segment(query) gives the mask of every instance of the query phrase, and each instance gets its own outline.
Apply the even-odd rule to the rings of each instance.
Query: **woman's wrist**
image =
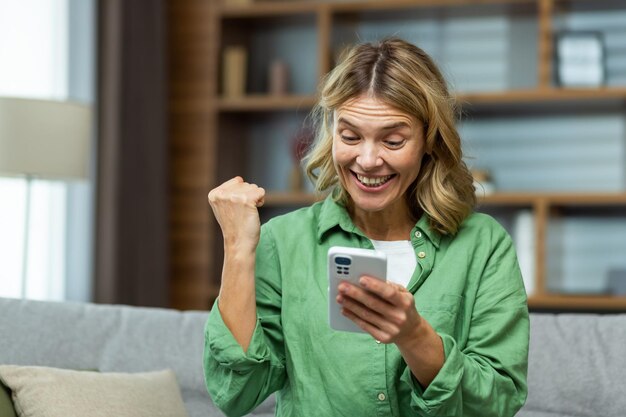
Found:
[[[441,338],[425,319],[421,318],[420,322],[411,335],[397,344],[399,350],[416,379],[419,381],[423,388],[426,388],[435,377],[443,365],[445,359],[445,355]]]
[[[431,335],[429,330],[432,329],[423,317],[421,316],[417,326],[414,327],[411,332],[401,339],[397,340],[396,344],[401,351],[423,350],[424,346],[423,346]]]
[[[224,239],[224,254],[225,260],[227,257],[234,260],[240,260],[242,261],[250,258],[254,259],[256,252],[256,247],[258,243],[241,239]]]

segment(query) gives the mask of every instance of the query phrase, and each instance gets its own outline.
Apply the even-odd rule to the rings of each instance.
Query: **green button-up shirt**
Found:
[[[332,246],[372,248],[372,243],[354,224],[343,206],[328,198],[323,202],[272,219],[263,226],[256,254],[256,291],[258,320],[247,353],[243,351],[222,320],[216,302],[207,322],[204,365],[207,388],[215,404],[229,415],[245,415],[273,392],[277,392],[276,416],[336,416],[357,417],[380,416],[433,416],[500,417],[513,416],[525,401],[529,332],[527,300],[512,241],[504,229],[491,216],[475,213],[469,216],[454,236],[443,236],[431,229],[425,214],[411,231],[411,241],[417,255],[418,265],[407,288],[414,294],[416,308],[442,338],[445,352],[445,364],[425,391],[417,383],[395,345],[379,343],[367,334],[333,331],[328,324],[327,250]]]

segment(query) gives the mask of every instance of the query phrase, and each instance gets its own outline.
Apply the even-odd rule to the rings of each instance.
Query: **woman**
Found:
[[[490,217],[471,212],[476,201],[471,176],[462,158],[459,136],[455,128],[452,100],[440,71],[422,50],[394,37],[375,44],[358,44],[324,80],[315,113],[318,126],[317,140],[307,157],[307,171],[319,191],[332,191],[325,201],[273,219],[260,227],[257,208],[263,204],[264,190],[237,177],[209,192],[209,201],[224,235],[225,255],[220,296],[207,321],[204,364],[207,387],[215,403],[229,415],[244,415],[276,390],[278,416],[512,416],[525,402],[529,326],[526,296],[510,236]],[[361,286],[340,283],[338,301],[343,313],[367,333],[334,332],[328,325],[327,252],[331,245],[381,249],[389,254],[388,282],[362,276]]]

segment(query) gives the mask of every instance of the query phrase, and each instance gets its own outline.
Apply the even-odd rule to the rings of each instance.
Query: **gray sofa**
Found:
[[[191,417],[223,416],[212,403],[205,390],[202,371],[203,330],[207,312],[182,312],[164,309],[73,303],[26,301],[0,298],[0,364],[39,365],[75,369],[97,369],[101,371],[137,372],[170,368],[175,371],[186,407]],[[532,314],[528,401],[518,417],[624,417],[626,413],[626,315],[566,315]],[[255,416],[273,416],[273,399],[271,398],[254,411]]]
[[[171,368],[175,373],[189,417],[211,417],[224,415],[212,403],[206,391],[202,372],[203,330],[208,313],[194,311],[182,312],[164,309],[62,302],[23,301],[12,299],[0,298],[0,364],[35,365],[74,369],[96,369],[102,372],[142,372]],[[253,415],[268,417],[273,416],[273,404],[271,400],[257,408]]]

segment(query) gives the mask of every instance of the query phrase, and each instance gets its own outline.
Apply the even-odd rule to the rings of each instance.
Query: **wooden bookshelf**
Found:
[[[480,10],[492,10],[491,5],[504,5],[515,13],[531,16],[536,24],[536,86],[500,91],[457,92],[456,100],[464,116],[497,118],[504,114],[526,115],[547,112],[577,113],[579,108],[599,110],[622,109],[626,106],[626,87],[578,88],[558,88],[553,83],[555,16],[571,1],[592,3],[590,0],[429,0],[317,1],[253,1],[248,4],[236,5],[217,0],[202,2],[170,0],[169,12],[172,24],[169,45],[172,57],[170,114],[172,118],[172,212],[171,216],[172,282],[173,303],[179,308],[205,308],[211,305],[218,292],[221,261],[221,245],[219,231],[206,202],[206,193],[226,177],[245,171],[252,152],[243,141],[249,127],[289,115],[305,116],[315,104],[315,91],[278,96],[256,93],[227,99],[220,94],[221,54],[224,46],[242,42],[250,47],[260,27],[265,36],[273,30],[280,30],[281,23],[291,20],[302,21],[313,31],[316,48],[306,45],[317,81],[331,69],[333,64],[335,30],[363,18],[376,26],[378,12],[389,12],[401,15],[422,9],[468,8],[478,6]],[[626,311],[626,298],[603,295],[572,295],[549,293],[546,283],[546,245],[549,221],[579,209],[620,211],[626,204],[626,191],[617,193],[501,192],[479,198],[479,207],[511,211],[531,209],[535,217],[536,251],[535,294],[528,299],[531,308],[542,309]],[[264,209],[279,211],[311,204],[323,197],[308,193],[267,192]]]

